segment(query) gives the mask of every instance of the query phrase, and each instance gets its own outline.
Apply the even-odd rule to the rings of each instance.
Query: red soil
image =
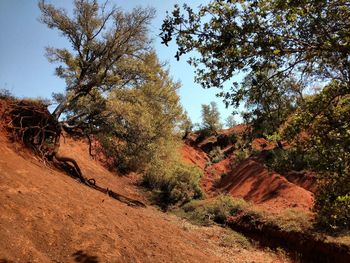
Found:
[[[39,161],[21,146],[9,143],[0,130],[0,204],[0,262],[143,262],[267,262],[284,262],[271,253],[253,249],[246,249],[234,244],[222,245],[223,240],[228,234],[218,227],[203,228],[195,227],[173,216],[163,213],[152,207],[136,208],[110,198],[106,195],[85,186],[58,170]],[[75,141],[67,137],[62,143],[61,152],[77,159],[85,176],[89,178],[94,177],[99,185],[107,187],[120,194],[146,202],[143,195],[134,185],[135,177],[117,176],[107,170],[98,162],[89,157],[87,144],[82,141]]]
[[[231,164],[234,163],[234,154],[231,154],[220,162],[206,167],[205,163],[209,160],[208,155],[199,147],[217,140],[215,136],[211,136],[196,145],[194,140],[189,141],[182,147],[182,155],[185,162],[196,165],[203,170],[204,174],[201,180],[201,185],[206,194],[211,197],[223,192],[228,193],[235,197],[239,197],[252,202],[267,210],[274,212],[279,212],[288,208],[296,208],[304,210],[308,210],[312,208],[314,200],[312,192],[315,192],[316,182],[315,175],[307,173],[301,173],[293,172],[283,176],[275,172],[271,171],[260,162],[251,158],[238,163],[233,169]],[[277,146],[273,143],[269,143],[266,139],[255,139],[252,143],[252,148],[257,151],[270,150]],[[246,129],[246,125],[239,125],[230,129],[218,131],[218,135],[222,134],[229,135],[233,133],[242,133]],[[223,151],[227,148],[233,147],[229,144]]]
[[[199,148],[197,147],[193,147],[187,144],[184,144],[181,149],[181,155],[184,162],[188,164],[192,164],[204,170],[207,162],[209,161],[209,159],[206,153]]]
[[[263,165],[251,159],[247,159],[239,164],[233,171],[220,182],[219,188],[235,197],[240,197],[253,202],[271,211],[277,212],[287,208],[293,207],[307,210],[311,208],[313,204],[313,194],[305,189],[298,186],[290,182],[284,177],[275,172],[269,170]]]
[[[232,161],[230,158],[227,158],[223,160],[210,166],[206,169],[205,173],[201,180],[201,186],[205,192],[211,196],[215,195],[215,190],[216,184],[220,181],[221,177],[226,176],[227,173],[229,173],[231,168],[230,165]]]

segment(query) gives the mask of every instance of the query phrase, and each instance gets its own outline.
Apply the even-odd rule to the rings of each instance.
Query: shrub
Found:
[[[193,201],[183,206],[182,209],[184,213],[182,213],[184,217],[196,224],[203,225],[209,225],[214,223],[224,224],[229,216],[232,216],[247,209],[248,203],[241,199],[232,198],[231,196],[221,195],[213,200],[199,201]]]
[[[290,117],[284,126],[281,133],[285,139],[297,141],[310,158],[309,161],[310,168],[318,173],[321,178],[321,185],[319,186],[316,194],[314,211],[316,212],[316,221],[317,225],[325,230],[332,231],[349,230],[349,212],[350,174],[350,132],[349,120],[350,118],[350,97],[347,88],[340,82],[336,81],[332,81],[319,93],[309,97],[306,101],[305,106]],[[301,136],[302,131],[306,132],[308,136]],[[301,144],[299,139],[303,139]]]
[[[196,143],[200,143],[201,142],[206,138],[212,135],[213,133],[212,131],[206,128],[202,128],[197,131],[198,135],[195,141]]]
[[[235,151],[235,163],[236,163],[240,162],[249,157],[249,150],[245,148],[241,148]]]
[[[202,171],[198,168],[193,166],[183,164],[179,162],[176,162],[170,165],[163,162],[161,162],[152,165],[148,171],[144,174],[142,184],[148,188],[154,190],[155,198],[160,206],[166,209],[170,205],[182,205],[192,200],[201,198],[203,194],[199,185],[199,181],[202,175]]]
[[[341,176],[337,175],[333,176],[333,178],[325,180],[322,182],[316,194],[316,198],[314,210],[317,212],[316,221],[316,225],[320,228],[333,231],[337,231],[341,230],[350,231],[350,174],[347,169]]]
[[[310,228],[311,228],[312,224],[312,213],[307,213],[303,211],[291,208],[285,210],[277,215],[273,215],[267,216],[267,221],[274,225],[278,226],[281,230],[287,231],[296,231],[298,232],[305,231]]]
[[[231,134],[227,137],[229,137],[229,141],[231,144],[235,144],[238,140],[238,138],[236,134],[234,133]]]
[[[218,147],[214,147],[214,149],[209,153],[209,157],[212,163],[217,163],[221,161],[222,159],[223,161],[224,156],[222,152],[221,151],[220,147],[216,146]]]
[[[299,171],[310,168],[311,164],[313,161],[311,156],[303,151],[300,147],[292,147],[294,148],[284,149],[276,148],[268,153],[266,160],[269,167],[275,171],[280,173],[284,173],[292,170]]]
[[[237,232],[232,230],[228,230],[226,234],[221,237],[220,244],[221,246],[226,247],[234,247],[238,245],[240,247],[247,249],[251,248],[252,246],[251,242],[243,235]]]

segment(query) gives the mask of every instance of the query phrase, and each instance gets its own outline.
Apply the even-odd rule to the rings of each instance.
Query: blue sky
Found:
[[[38,20],[40,13],[36,0],[0,0],[0,30],[1,34],[0,49],[0,88],[4,88],[9,90],[17,96],[24,97],[39,97],[51,98],[52,92],[60,92],[65,90],[65,84],[63,80],[54,75],[55,65],[48,62],[44,55],[46,46],[61,47],[69,47],[68,41],[60,35],[58,31],[48,29],[45,24],[41,24]],[[226,109],[220,98],[215,97],[216,90],[214,88],[204,90],[198,84],[194,83],[194,68],[188,65],[184,58],[178,62],[174,57],[176,50],[175,46],[166,47],[160,44],[160,40],[158,36],[160,27],[167,10],[171,11],[174,4],[182,4],[187,1],[163,0],[130,0],[126,1],[116,0],[110,0],[110,3],[115,4],[125,10],[130,10],[136,6],[151,6],[155,8],[157,12],[150,29],[150,35],[154,41],[154,45],[157,53],[161,61],[167,61],[170,68],[170,72],[174,80],[181,80],[182,86],[179,93],[183,107],[188,113],[193,122],[200,122],[201,104],[207,104],[211,101],[217,101],[220,110],[222,121],[235,109],[232,108]],[[62,7],[68,10],[72,9],[72,0],[50,0],[49,2],[59,7]],[[207,1],[192,0],[190,3],[193,7],[206,3]]]

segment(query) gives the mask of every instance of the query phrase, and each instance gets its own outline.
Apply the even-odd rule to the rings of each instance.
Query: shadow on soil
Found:
[[[85,252],[81,250],[78,251],[72,254],[73,259],[74,257],[75,262],[84,263],[99,263],[98,258],[99,257],[90,255]],[[0,263],[2,263],[1,260]]]
[[[0,259],[0,263],[13,263],[15,262],[5,259],[1,258],[3,259]]]

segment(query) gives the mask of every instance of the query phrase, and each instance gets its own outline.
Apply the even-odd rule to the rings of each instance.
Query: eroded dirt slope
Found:
[[[227,193],[235,197],[243,198],[248,201],[252,202],[262,208],[271,212],[278,213],[286,209],[293,208],[308,211],[312,208],[314,200],[313,193],[316,187],[316,183],[315,176],[308,173],[292,172],[283,176],[267,168],[259,156],[247,158],[241,161],[237,161],[234,153],[235,145],[224,141],[232,134],[240,135],[244,130],[244,125],[238,125],[233,128],[219,131],[217,135],[213,135],[198,142],[197,138],[194,133],[186,140],[182,150],[182,157],[186,162],[197,166],[204,171],[204,175],[201,179],[201,185],[208,197],[212,197],[221,193]],[[253,149],[257,151],[270,150],[277,146],[269,143],[265,139],[255,139],[252,143]],[[217,163],[210,163],[209,152],[214,147],[220,147],[223,154],[223,159]]]
[[[251,158],[249,158],[240,163],[226,176],[222,180],[218,186],[222,190],[229,193],[235,197],[240,197],[259,205],[268,210],[276,212],[289,208],[298,208],[304,210],[308,210],[312,208],[314,199],[312,193],[301,187],[290,182],[284,177],[277,173],[268,169],[262,164]]]
[[[40,162],[21,147],[10,144],[2,133],[0,140],[0,262],[140,262],[282,262],[276,256],[268,252],[233,246],[228,248],[222,245],[223,230],[219,228],[203,228],[195,227],[175,217],[163,213],[152,207],[143,208],[131,207],[83,185],[67,175]],[[89,157],[86,143],[66,139],[62,144],[62,153],[72,156],[78,161],[85,176],[89,178],[94,177],[99,185],[107,187],[120,194],[140,200],[145,201],[141,194],[135,187],[133,178],[115,176]]]

